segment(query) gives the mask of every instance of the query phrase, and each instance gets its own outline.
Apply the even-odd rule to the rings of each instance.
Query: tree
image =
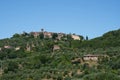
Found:
[[[26,32],[24,30],[22,36],[28,36],[30,35]]]
[[[20,36],[20,35],[16,33],[16,34],[13,35],[13,38],[19,38]]]
[[[52,39],[56,39],[57,36],[58,38],[58,34],[57,33],[53,33],[52,35]]]
[[[86,40],[88,40],[88,36],[86,36]]]
[[[6,73],[9,71],[11,71],[16,72],[16,71],[18,68],[18,63],[16,62],[10,61],[8,64],[7,69],[4,70],[5,74]]]
[[[42,32],[40,35],[40,39],[44,39],[44,34]]]
[[[73,37],[72,39],[71,34],[68,34],[67,37],[68,43],[69,41],[69,46],[72,47],[72,43]]]

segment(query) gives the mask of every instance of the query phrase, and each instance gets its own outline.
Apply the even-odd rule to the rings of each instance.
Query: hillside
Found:
[[[101,48],[114,47],[119,47],[120,46],[119,42],[120,44],[120,29],[112,31],[110,31],[104,34],[100,37],[95,38],[88,41],[84,41],[81,45],[81,47],[88,47],[97,48]]]
[[[112,31],[106,33],[102,36],[91,40],[85,40],[83,36],[79,35],[71,34],[48,32],[41,29],[41,31],[39,32],[29,32],[31,33],[24,32],[21,34],[14,34],[13,37],[0,40],[0,63],[1,61],[0,68],[0,80],[78,80],[76,79],[83,80],[120,80],[120,58],[119,60],[120,54],[120,43],[119,45],[120,39],[120,30]]]

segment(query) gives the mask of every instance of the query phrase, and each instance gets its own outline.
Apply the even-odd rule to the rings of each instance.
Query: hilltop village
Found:
[[[13,38],[16,37],[28,37],[26,38],[30,37],[44,39],[51,39],[55,41],[53,42],[56,42],[62,40],[67,41],[69,39],[78,40],[79,41],[83,40],[83,37],[79,35],[72,34],[58,33],[44,31],[44,29],[40,29],[42,30],[39,32],[29,32],[31,33],[24,32],[21,34],[15,34],[14,33]],[[16,50],[18,50],[22,47],[20,46],[14,46],[8,45],[10,44],[6,42],[6,44],[5,45],[0,47],[0,50],[2,50],[2,48],[8,49],[13,48]],[[32,47],[35,47],[35,45],[31,42],[32,43],[26,42],[26,50],[29,51],[32,49],[30,48]],[[55,49],[59,49],[59,46],[55,45],[53,46],[55,51]],[[31,45],[31,47],[30,47],[30,43]]]
[[[104,34],[100,37],[95,38],[90,40],[86,36],[86,40],[83,36],[74,34],[69,34],[52,32],[44,31],[44,29],[39,30],[41,31],[35,32],[29,32],[31,33],[24,32],[21,34],[16,33],[10,38],[1,39],[0,42],[0,80],[79,80],[120,80],[120,63],[120,43],[119,45],[120,39],[120,30],[111,31]]]

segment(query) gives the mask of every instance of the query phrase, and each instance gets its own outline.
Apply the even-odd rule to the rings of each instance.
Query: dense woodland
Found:
[[[64,34],[61,39],[57,39],[58,35],[58,33],[53,33],[51,38],[45,38],[43,34],[42,33],[36,37],[33,35],[29,33],[25,32],[22,34],[14,34],[13,37],[0,40],[0,80],[120,80],[120,28],[119,30],[111,31],[104,34],[103,35],[103,36],[92,39],[88,39],[89,36],[85,38],[79,34],[80,40],[74,40],[71,36],[71,34]],[[87,54],[99,55],[103,55],[99,60],[95,61],[90,60],[86,61],[83,59],[84,55],[88,55]],[[57,44],[57,48],[53,47]]]

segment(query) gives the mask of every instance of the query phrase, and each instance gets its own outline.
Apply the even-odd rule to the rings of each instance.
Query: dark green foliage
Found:
[[[114,74],[109,72],[104,72],[106,73],[98,73],[87,75],[82,79],[86,80],[120,80],[120,77],[119,77]]]
[[[69,47],[71,48],[72,47],[72,43],[73,37],[72,39],[71,34],[68,34],[67,37],[67,39],[69,43]]]
[[[57,33],[53,33],[52,35],[52,39],[56,39],[58,36],[58,34]]]
[[[44,34],[42,32],[40,35],[40,39],[44,39]]]
[[[4,51],[3,49],[1,53],[0,51],[0,58],[1,60],[6,59],[10,59],[19,58],[26,57],[26,53],[22,50],[14,51],[14,49],[4,49]]]
[[[16,34],[11,38],[4,39],[0,40],[0,49],[1,47],[0,54],[0,63],[1,61],[0,67],[0,74],[2,71],[3,70],[2,76],[1,73],[0,76],[0,80],[40,80],[44,79],[63,80],[78,80],[76,79],[85,80],[120,80],[120,46],[120,30],[115,30],[117,31],[113,31],[106,33],[101,37],[96,38],[91,40],[83,40],[83,38],[81,35],[81,40],[74,40],[71,38],[71,34],[66,35],[60,40],[55,39],[58,37],[57,33],[53,33],[53,37],[44,39],[44,35],[42,33],[36,38],[31,34],[24,32],[22,35]],[[87,62],[83,60],[83,55],[88,54],[105,55],[99,58],[99,60],[95,62],[89,61]],[[56,51],[53,51],[53,46],[56,45],[60,46],[60,50]],[[80,59],[80,61],[76,63],[78,64],[72,64],[72,60]],[[4,48],[5,45],[9,46],[13,46],[10,48]],[[16,50],[16,47],[19,47],[20,45],[20,50]],[[29,46],[30,47],[30,51],[25,47]]]
[[[120,28],[119,30],[111,31],[107,33],[106,33],[102,36],[91,40],[85,41],[79,46],[82,47],[88,47],[97,48],[101,48],[114,47],[120,46],[120,44],[117,43],[120,43]]]
[[[13,35],[13,38],[19,38],[20,36],[20,34],[17,34],[17,33]]]
[[[68,76],[63,79],[65,80],[73,80]]]
[[[86,36],[86,40],[88,40],[88,36]]]
[[[18,68],[18,64],[19,63],[15,62],[10,61],[9,63],[8,61],[8,65],[7,68],[3,71],[6,73],[10,71],[15,72],[16,72],[16,71]]]
[[[81,43],[79,40],[72,40],[71,43],[71,47],[74,48],[78,48]]]

